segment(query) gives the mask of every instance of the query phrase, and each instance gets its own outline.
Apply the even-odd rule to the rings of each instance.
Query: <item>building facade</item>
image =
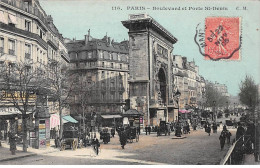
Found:
[[[126,101],[124,100],[128,99],[128,91],[129,89],[127,79],[128,81],[129,65],[129,50],[128,41],[116,42],[106,35],[101,39],[92,38],[89,31],[84,40],[67,40],[66,44],[68,47],[70,59],[70,70],[79,75],[78,86],[76,87],[82,87],[81,93],[76,91],[73,93],[70,105],[70,110],[71,114],[76,115],[84,113],[81,105],[82,99],[82,91],[86,95],[88,95],[84,103],[87,107],[83,107],[87,113],[95,112],[102,115],[111,115],[122,114]]]
[[[41,68],[47,67],[51,69],[55,66],[54,62],[62,62],[65,66],[68,65],[69,59],[63,37],[55,26],[51,17],[47,15],[41,6],[38,0],[1,0],[0,3],[0,64],[7,63],[12,64],[23,63],[29,66],[28,67],[33,69],[43,67]],[[48,116],[57,111],[56,108],[51,108],[56,104],[50,101],[40,108],[42,110],[36,110],[39,113],[43,113]],[[2,112],[13,113],[18,113],[20,112],[11,105],[7,107],[5,103],[1,103],[1,107],[0,108]],[[32,101],[31,112],[35,112],[37,95]],[[47,70],[45,75],[52,76],[52,71]],[[51,122],[47,116],[46,122],[45,120],[43,121],[47,123]],[[44,145],[48,145],[50,142],[45,140]],[[45,125],[49,128],[49,124]],[[46,135],[49,134],[47,130]],[[4,102],[4,100],[0,101]]]

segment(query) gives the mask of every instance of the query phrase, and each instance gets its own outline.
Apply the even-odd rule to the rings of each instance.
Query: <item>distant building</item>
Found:
[[[173,58],[173,71],[175,83],[175,87],[179,90],[181,94],[179,104],[179,108],[183,109],[192,107],[193,108],[197,107],[201,104],[203,95],[205,91],[205,83],[204,78],[199,75],[199,68],[195,63],[194,61],[188,62],[186,57],[185,57],[178,55],[174,55]]]
[[[110,114],[111,115],[122,114],[126,99],[128,99],[128,87],[129,57],[129,50],[128,41],[123,41],[119,43],[113,41],[110,37],[106,36],[101,39],[92,38],[90,35],[90,29],[87,36],[85,34],[85,39],[81,40],[67,40],[67,44],[69,52],[70,62],[70,70],[77,73],[80,77],[79,81],[79,85],[84,85],[84,88],[88,88],[87,94],[89,95],[87,102],[86,100],[87,106],[85,112],[89,113],[94,111],[97,113],[104,115]],[[70,104],[70,111],[72,115],[82,114],[82,110],[80,102],[80,94],[73,92],[73,98]]]

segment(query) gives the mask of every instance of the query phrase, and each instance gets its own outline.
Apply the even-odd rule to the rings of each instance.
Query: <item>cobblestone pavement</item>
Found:
[[[120,146],[118,137],[116,134],[115,138],[111,138],[111,142],[108,144],[101,144],[101,151],[100,155],[96,156],[91,147],[76,150],[76,151],[69,150],[40,155],[8,161],[2,162],[0,164],[56,164],[60,165],[69,164],[95,164],[108,165],[143,164],[147,165],[168,164],[194,165],[199,164],[204,164],[211,165],[218,164],[227,152],[229,145],[226,144],[224,150],[221,152],[218,138],[221,130],[216,134],[212,134],[209,137],[202,129],[197,131],[191,131],[191,134],[185,135],[186,139],[171,139],[175,136],[161,136],[157,137],[156,134],[147,135],[141,134],[139,142],[128,143],[123,151]],[[231,130],[234,138],[235,133],[234,130]]]

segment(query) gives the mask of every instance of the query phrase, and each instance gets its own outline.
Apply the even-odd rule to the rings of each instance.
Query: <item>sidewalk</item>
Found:
[[[246,154],[245,156],[244,163],[242,164],[247,165],[260,165],[260,162],[255,162],[254,154]]]
[[[11,154],[10,147],[7,143],[2,141],[2,147],[0,147],[0,165],[1,163],[1,162],[6,161],[12,160],[20,158],[28,157],[33,156],[40,154],[45,154],[49,153],[58,152],[59,150],[59,149],[51,147],[49,147],[42,149],[36,149],[29,147],[28,146],[27,152],[23,152],[22,147],[22,145],[17,145],[17,147],[16,154],[14,155]]]

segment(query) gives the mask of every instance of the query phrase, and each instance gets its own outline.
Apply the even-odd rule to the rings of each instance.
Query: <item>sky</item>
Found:
[[[231,95],[236,96],[239,92],[239,85],[246,75],[252,76],[258,85],[260,81],[260,24],[260,5],[259,1],[195,1],[192,2],[188,1],[156,0],[76,0],[39,0],[41,5],[47,14],[52,16],[55,24],[64,37],[70,38],[83,39],[90,28],[90,35],[95,38],[103,38],[106,34],[117,42],[128,39],[128,30],[122,25],[121,21],[127,20],[129,14],[134,14],[147,13],[152,17],[179,40],[174,46],[173,54],[187,57],[188,61],[194,60],[195,64],[199,66],[199,73],[206,79],[212,81],[216,81],[227,85],[228,91]],[[235,61],[227,60],[215,61],[209,60],[205,60],[194,41],[194,37],[196,32],[196,27],[199,23],[203,24],[206,17],[213,17],[241,17],[241,27],[240,31],[242,38],[242,44],[240,50],[240,60]],[[153,10],[154,7],[174,7],[176,10]],[[229,10],[205,10],[205,7],[218,7],[220,8],[225,7]],[[143,10],[136,10],[143,6]],[[180,9],[184,9],[186,6],[186,10],[177,10]],[[132,7],[137,7],[134,11]],[[118,10],[111,10],[115,8]]]

